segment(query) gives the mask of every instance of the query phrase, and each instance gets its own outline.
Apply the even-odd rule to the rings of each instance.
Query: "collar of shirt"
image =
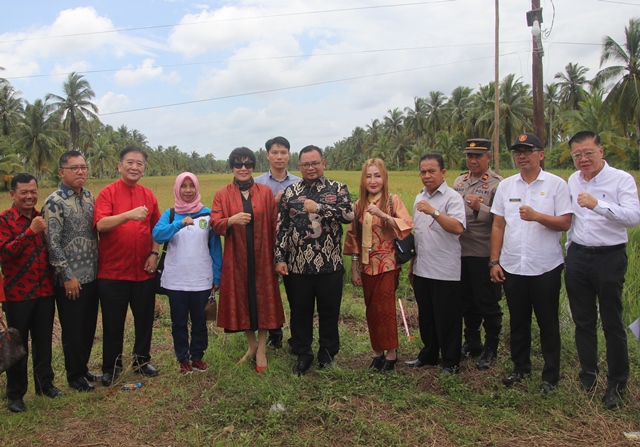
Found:
[[[446,180],[444,180],[439,187],[435,190],[433,194],[429,194],[427,188],[423,186],[422,193],[429,198],[433,197],[438,191],[440,194],[444,194],[448,187]]]
[[[66,198],[72,197],[74,195],[82,196],[82,194],[84,190],[81,188],[80,193],[76,193],[72,188],[61,182],[60,187]]]
[[[611,169],[607,162],[603,160],[604,161],[604,165],[602,169],[596,176],[591,179],[595,184],[601,183],[606,181],[608,176],[611,172]],[[578,178],[581,183],[589,183],[589,181],[585,180],[582,172],[580,171],[578,175]]]
[[[304,182],[306,186],[311,188],[315,188],[317,189],[319,185],[325,186],[327,180],[325,176],[320,176],[315,180],[311,182],[308,181],[303,179]]]
[[[33,218],[41,215],[40,211],[34,207],[33,214],[31,217],[26,216],[26,215],[19,211],[15,204],[12,204],[10,211],[12,212],[14,220],[18,220],[21,216],[31,221]]]
[[[530,183],[527,183],[523,178],[521,173],[519,173],[517,178],[517,180],[526,184],[532,184],[538,181],[543,181],[546,179],[547,173],[542,169],[541,169],[538,174],[537,178]]]
[[[283,182],[289,179],[289,172],[290,171],[286,170],[286,175],[280,180],[276,179],[273,175],[271,169],[269,169],[269,178],[277,182]]]

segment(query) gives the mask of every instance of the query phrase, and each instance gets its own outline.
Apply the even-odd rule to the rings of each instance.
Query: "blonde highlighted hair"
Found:
[[[379,170],[383,180],[382,194],[379,208],[387,214],[390,214],[389,205],[389,198],[388,173],[386,166],[383,160],[379,158],[372,158],[364,162],[361,174],[359,203],[356,209],[356,219],[359,220],[368,204],[368,197],[369,193],[366,187],[367,170],[372,166],[376,166]]]

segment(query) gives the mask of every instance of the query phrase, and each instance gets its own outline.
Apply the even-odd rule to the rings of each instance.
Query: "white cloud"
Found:
[[[97,103],[100,113],[109,113],[121,110],[129,106],[130,102],[129,98],[125,95],[116,93],[110,91],[98,99]],[[142,129],[139,130],[144,133]]]

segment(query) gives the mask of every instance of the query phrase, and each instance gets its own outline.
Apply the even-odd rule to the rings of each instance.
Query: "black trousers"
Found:
[[[96,329],[99,302],[98,287],[98,279],[86,284],[82,284],[79,297],[71,301],[66,295],[65,288],[61,286],[56,287],[55,299],[62,332],[61,336],[68,382],[70,383],[85,375],[88,370],[88,365],[93,345]]]
[[[581,250],[572,243],[568,250],[566,260],[565,282],[572,315],[575,326],[575,340],[581,367],[580,376],[588,381],[593,380],[598,372],[597,330],[598,308],[605,338],[609,385],[625,386],[629,375],[629,361],[626,330],[622,317],[622,292],[628,260],[624,247],[605,253],[595,253]]]
[[[502,324],[502,311],[499,303],[501,296],[501,285],[491,282],[489,274],[488,257],[476,257],[466,256],[461,258],[462,262],[461,276],[462,290],[462,311],[464,323],[464,339],[472,346],[477,346],[482,344],[479,326],[483,325],[485,332],[485,348],[497,351]]]
[[[421,338],[424,345],[418,357],[421,361],[431,365],[437,365],[441,353],[442,356],[442,367],[457,368],[460,362],[462,338],[461,281],[447,281],[424,278],[414,275],[413,286],[419,313],[419,325]]]
[[[125,322],[128,308],[130,305],[134,319],[135,339],[133,348],[134,364],[143,364],[150,361],[150,353],[155,307],[155,290],[156,282],[155,277],[147,280],[138,282],[134,281],[98,279],[98,283],[102,313],[103,335],[103,362],[102,367],[103,373],[113,373],[114,369],[122,367],[122,357]]]
[[[317,357],[319,362],[330,363],[339,350],[340,346],[338,324],[342,295],[344,271],[340,270],[329,274],[308,275],[289,273],[287,280],[289,296],[291,337],[290,344],[292,353],[301,357],[311,360],[314,356],[311,345],[313,341],[313,320],[316,303],[319,321],[319,349]]]
[[[511,346],[511,358],[514,364],[514,371],[528,374],[531,370],[530,352],[531,348],[531,335],[532,311],[535,312],[540,334],[540,342],[544,365],[542,373],[542,380],[555,386],[559,380],[561,344],[558,312],[561,275],[563,268],[562,264],[552,270],[541,275],[533,276],[514,275],[505,271],[506,280],[503,284],[510,314]]]
[[[53,387],[54,373],[51,366],[52,356],[52,338],[53,322],[55,309],[53,296],[30,300],[4,302],[2,307],[6,317],[7,326],[15,328],[19,331],[23,345],[27,353],[29,352],[28,344],[29,336],[31,336],[31,343],[34,383],[36,394]],[[28,355],[27,355],[11,368],[6,371],[7,377],[6,395],[9,400],[22,399],[28,388]]]

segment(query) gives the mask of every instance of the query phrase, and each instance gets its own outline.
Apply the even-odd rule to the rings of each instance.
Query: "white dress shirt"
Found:
[[[500,266],[509,273],[526,276],[537,276],[552,270],[564,262],[564,258],[560,241],[561,232],[552,230],[537,222],[521,220],[518,209],[525,204],[537,211],[554,217],[572,213],[568,184],[563,179],[553,174],[541,170],[536,180],[527,184],[518,173],[502,181],[498,186],[491,210],[493,214],[504,217],[506,224],[500,258]]]
[[[584,180],[581,170],[571,174],[568,182],[571,196],[571,201],[573,213],[572,224],[567,234],[567,248],[571,242],[590,247],[613,246],[628,242],[627,228],[632,228],[640,224],[640,206],[637,187],[634,179],[629,173],[609,166],[605,160],[603,169],[589,181]],[[598,200],[597,206],[592,210],[580,206],[577,202],[577,198],[580,192],[588,193]]]
[[[458,193],[447,185],[445,180],[431,196],[425,188],[416,196],[413,208],[414,231],[416,254],[413,269],[414,274],[423,278],[452,281],[459,281],[461,270],[461,248],[458,235],[446,232],[433,217],[416,209],[418,202],[425,200],[439,212],[457,220],[465,227],[466,221],[464,200]]]

